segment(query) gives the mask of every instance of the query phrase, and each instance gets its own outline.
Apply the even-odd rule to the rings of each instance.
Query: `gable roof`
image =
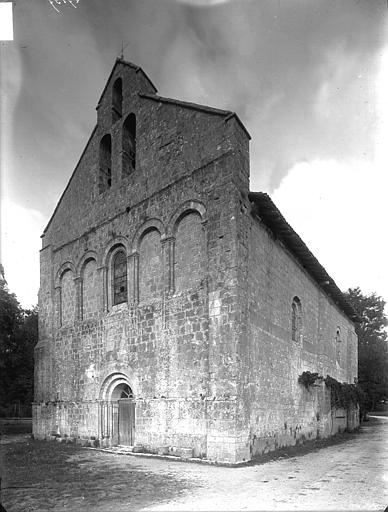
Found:
[[[281,240],[287,248],[301,264],[318,285],[334,302],[339,309],[343,311],[348,318],[353,322],[358,322],[361,320],[359,316],[346,299],[344,295],[333,280],[299,236],[287,222],[281,213],[270,198],[268,194],[261,192],[250,192],[248,197],[253,204],[253,213],[257,215],[272,232],[277,239]]]
[[[139,93],[139,96],[146,99],[152,100],[163,103],[180,106],[184,108],[191,109],[216,115],[224,116],[226,121],[233,117],[234,117],[240,126],[246,134],[250,141],[251,137],[248,131],[236,113],[228,110],[225,110],[207,106],[195,103],[164,97],[154,94],[153,95],[149,94]]]

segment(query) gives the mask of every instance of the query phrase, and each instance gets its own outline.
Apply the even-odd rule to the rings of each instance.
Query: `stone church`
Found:
[[[304,370],[352,383],[357,376],[357,339],[354,327],[356,316],[337,286],[266,194],[249,190],[249,134],[236,113],[159,96],[152,82],[141,68],[119,58],[115,63],[97,106],[97,123],[52,216],[42,236],[39,339],[35,352],[35,400],[33,406],[33,436],[105,447],[118,445],[133,446],[133,450],[235,463],[245,461],[279,447],[293,445],[357,425],[356,412],[331,409],[329,391],[322,382],[308,390],[297,381]]]

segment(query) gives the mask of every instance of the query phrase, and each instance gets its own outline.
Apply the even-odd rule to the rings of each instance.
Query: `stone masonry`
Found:
[[[104,446],[121,444],[133,446],[134,451],[180,455],[234,463],[248,460],[268,451],[357,426],[357,411],[331,410],[329,392],[323,384],[308,391],[297,382],[303,370],[328,374],[340,381],[352,382],[357,375],[357,344],[353,313],[337,287],[265,194],[249,192],[249,135],[235,113],[161,97],[141,68],[117,59],[98,104],[96,126],[42,237],[39,338],[35,353],[35,401],[33,407],[33,427],[36,438],[57,438]]]

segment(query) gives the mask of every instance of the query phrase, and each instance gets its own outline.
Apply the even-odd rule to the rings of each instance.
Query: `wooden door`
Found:
[[[129,399],[120,399],[118,403],[119,403],[118,412],[118,444],[121,445],[132,446],[134,443],[135,417],[135,404],[133,400]]]

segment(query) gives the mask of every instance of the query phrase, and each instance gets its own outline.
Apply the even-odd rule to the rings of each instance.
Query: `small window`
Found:
[[[113,264],[113,304],[116,305],[122,303],[127,302],[127,260],[124,251],[118,251],[114,257]]]
[[[295,341],[300,341],[301,338],[302,324],[301,303],[298,297],[294,297],[293,301],[292,302],[292,340]]]
[[[114,123],[122,117],[122,80],[123,79],[119,78],[114,82],[112,93],[112,123]]]
[[[335,342],[339,342],[343,341],[341,339],[341,330],[339,326],[337,326],[335,340],[337,341]]]
[[[111,136],[108,134],[102,138],[100,143],[99,162],[99,192],[102,193],[111,187],[112,172],[111,143]]]
[[[122,173],[124,177],[129,175],[135,170],[136,166],[136,118],[135,114],[131,113],[126,119],[123,125],[122,140]]]

